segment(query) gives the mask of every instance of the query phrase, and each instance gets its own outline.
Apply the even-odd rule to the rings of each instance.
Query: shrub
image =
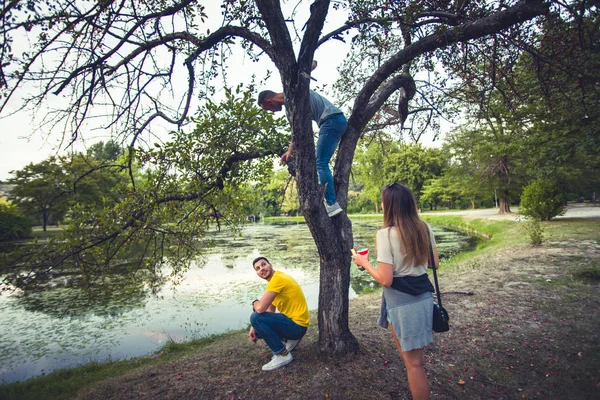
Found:
[[[540,221],[547,221],[557,216],[565,214],[566,209],[563,200],[564,196],[563,192],[555,181],[548,179],[539,179],[532,182],[524,188],[521,196],[520,213],[525,216],[533,218]]]
[[[541,245],[544,239],[544,229],[540,223],[537,219],[533,219],[525,223],[525,228],[528,233],[530,237],[531,243],[532,245],[537,246]]]
[[[32,232],[30,220],[24,216],[18,215],[4,208],[0,208],[0,241],[6,241],[22,239],[30,237]]]

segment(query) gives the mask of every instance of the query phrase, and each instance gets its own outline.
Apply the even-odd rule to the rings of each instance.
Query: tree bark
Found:
[[[345,214],[329,219],[324,206],[324,188],[318,184],[315,152],[308,92],[310,81],[309,75],[313,57],[329,5],[329,1],[316,1],[311,8],[311,13],[298,57],[296,61],[291,40],[277,0],[258,0],[257,4],[269,31],[275,51],[272,57],[280,73],[285,99],[285,104],[292,130],[292,142],[296,168],[297,187],[301,209],[317,247],[320,258],[320,285],[318,319],[319,323],[319,346],[322,351],[329,354],[341,354],[358,350],[358,342],[350,332],[348,324],[348,316],[350,276],[350,249],[352,245],[352,230],[350,221]],[[344,193],[341,205],[345,208],[347,197],[347,184],[342,186]],[[336,192],[340,194],[338,182],[335,182]]]
[[[310,118],[308,97],[297,97],[298,90],[292,90],[285,101],[291,115],[293,130],[293,145],[297,166],[296,175],[301,209],[318,250],[320,258],[320,284],[318,317],[319,329],[319,349],[328,354],[342,354],[358,350],[358,342],[349,330],[348,319],[350,276],[350,249],[353,244],[351,222],[344,212],[330,219],[324,207],[324,187],[318,184],[316,169],[315,149]],[[309,85],[300,79],[298,86]],[[342,207],[345,207],[346,196]]]
[[[48,213],[46,211],[42,211],[42,224],[43,230],[45,233],[47,229]]]
[[[333,219],[336,246],[331,246],[332,238],[324,238],[327,242],[317,243],[318,248],[326,249],[328,254],[320,253],[321,257],[319,304],[318,320],[319,324],[319,349],[328,354],[342,354],[359,351],[359,343],[350,331],[348,323],[350,276],[350,249],[352,245],[352,225],[346,214],[340,214]]]
[[[508,191],[505,191],[500,199],[500,204],[498,214],[502,214],[511,213],[510,206]]]
[[[509,186],[510,182],[509,171],[509,165],[508,156],[502,156],[499,161],[500,164],[497,173],[499,179],[503,188],[501,192],[500,204],[499,207],[498,214],[502,214],[511,213],[510,206]]]

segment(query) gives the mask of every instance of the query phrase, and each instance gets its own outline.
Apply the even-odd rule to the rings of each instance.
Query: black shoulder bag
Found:
[[[443,308],[441,299],[441,295],[438,282],[436,268],[435,259],[432,247],[430,243],[430,265],[432,266],[435,286],[435,291],[437,295],[437,303],[434,302],[433,307],[433,326],[432,328],[434,332],[445,332],[449,330],[449,317],[447,311]]]

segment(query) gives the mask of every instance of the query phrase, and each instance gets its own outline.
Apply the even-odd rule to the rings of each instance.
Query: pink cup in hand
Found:
[[[364,249],[357,251],[354,249],[352,249],[353,254],[357,254],[364,255],[368,256],[369,252],[369,250],[368,249]],[[361,266],[357,266],[359,270],[363,271],[365,268]]]

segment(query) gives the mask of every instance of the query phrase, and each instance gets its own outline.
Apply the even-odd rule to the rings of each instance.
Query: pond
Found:
[[[245,226],[239,235],[228,232],[214,233],[215,247],[208,249],[192,264],[180,284],[165,283],[155,295],[147,291],[139,291],[119,301],[119,295],[103,301],[90,303],[74,296],[72,289],[58,288],[21,297],[5,292],[0,295],[0,313],[2,320],[0,327],[0,383],[20,381],[58,369],[69,368],[93,361],[102,362],[142,356],[155,352],[169,341],[185,341],[247,327],[251,310],[250,301],[263,293],[266,283],[255,274],[251,266],[252,259],[260,255],[268,257],[276,269],[286,271],[296,279],[302,287],[311,310],[317,309],[319,287],[318,254],[307,226],[303,223],[269,224],[258,223]],[[433,226],[441,256],[446,258],[475,245],[474,238]],[[361,220],[352,221],[356,248],[373,248],[374,235],[381,223],[381,219]],[[352,267],[350,297],[355,297],[368,287],[375,287],[369,275]]]

